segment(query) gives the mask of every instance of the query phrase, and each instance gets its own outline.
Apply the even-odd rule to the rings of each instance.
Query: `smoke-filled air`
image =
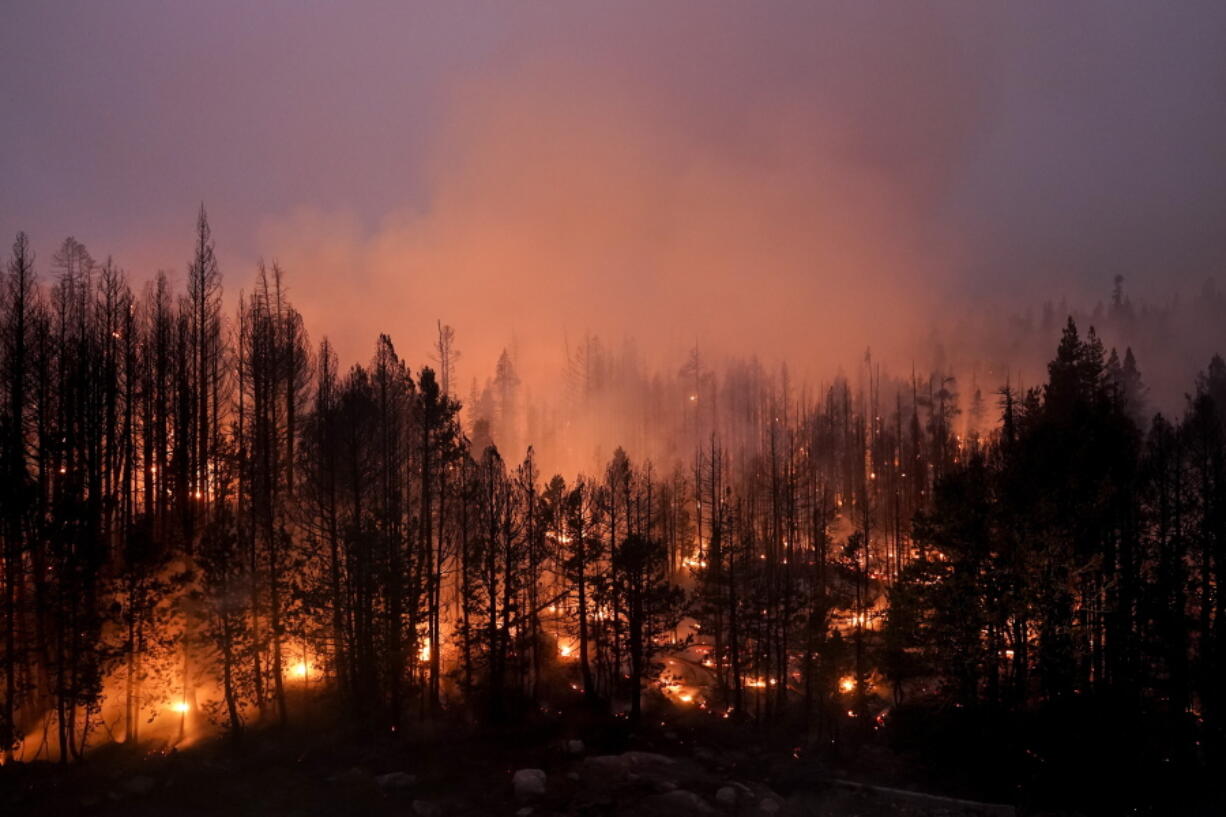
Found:
[[[841,2],[209,3],[124,2],[12,4],[0,12],[0,228],[7,251],[0,274],[0,807],[21,815],[671,815],[1202,815],[1226,807],[1226,590],[1226,65],[1226,7],[1210,2]]]

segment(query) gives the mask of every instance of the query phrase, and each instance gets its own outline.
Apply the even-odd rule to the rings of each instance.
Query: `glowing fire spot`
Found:
[[[308,678],[310,671],[310,665],[305,661],[300,661],[291,667],[291,674],[299,678],[304,679]]]
[[[691,703],[693,700],[693,696],[688,693],[684,693],[679,696],[679,700],[684,703]]]
[[[190,705],[185,701],[179,701],[172,704],[170,708],[174,711],[180,713],[185,713],[190,711]]]
[[[570,656],[573,652],[573,646],[564,644],[559,647],[559,652],[561,657],[565,658]]]
[[[845,677],[840,680],[839,686],[842,692],[848,693],[854,690],[855,686],[855,680],[851,677]]]
[[[427,638],[419,649],[418,656],[419,660],[424,663],[430,661],[431,655],[431,647],[429,639]]]

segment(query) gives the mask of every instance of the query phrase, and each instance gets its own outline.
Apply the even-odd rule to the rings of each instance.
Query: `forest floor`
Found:
[[[317,724],[249,732],[238,745],[215,738],[181,750],[104,746],[91,753],[85,763],[64,768],[54,764],[16,764],[0,769],[0,813],[32,817],[78,815],[137,817],[345,816],[450,817],[489,815],[604,817],[718,815],[737,817],[947,817],[1012,814],[1010,807],[980,807],[951,800],[910,798],[894,790],[924,790],[924,781],[906,764],[884,752],[861,751],[845,764],[822,762],[743,726],[699,717],[675,717],[667,723],[647,715],[644,724],[631,731],[623,720],[562,717],[512,729],[478,731],[455,724],[411,724],[399,739]],[[858,788],[850,779],[891,789]]]

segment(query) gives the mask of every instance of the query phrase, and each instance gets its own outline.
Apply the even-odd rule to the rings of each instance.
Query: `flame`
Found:
[[[854,690],[856,685],[854,677],[848,676],[841,679],[839,683],[839,687],[842,692],[848,693]]]
[[[431,648],[430,639],[426,638],[419,650],[418,655],[419,660],[424,663],[430,661],[431,657]]]
[[[311,668],[309,664],[305,661],[300,661],[291,667],[291,674],[297,677],[305,680],[309,677]]]
[[[171,710],[180,713],[187,713],[191,707],[186,701],[178,701],[170,705]]]
[[[666,696],[678,703],[685,704],[692,704],[698,700],[698,688],[681,683],[680,680],[674,679],[662,686],[662,690]],[[700,702],[701,707],[706,705]]]

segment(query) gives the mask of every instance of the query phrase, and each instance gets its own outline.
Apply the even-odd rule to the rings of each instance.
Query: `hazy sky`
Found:
[[[1219,0],[1053,2],[644,2],[346,3],[342,2],[4,2],[0,22],[0,232],[28,231],[45,264],[58,241],[72,233],[100,257],[110,254],[139,281],[160,267],[182,274],[197,205],[207,202],[230,294],[249,284],[256,259],[280,260],[314,335],[332,334],[346,357],[366,357],[376,331],[389,330],[410,359],[423,360],[437,317],[456,325],[465,365],[485,370],[512,334],[525,350],[557,347],[587,329],[675,344],[696,336],[718,348],[844,355],[894,324],[980,298],[1105,293],[1115,272],[1127,275],[1132,291],[1191,290],[1226,268],[1226,4]]]

